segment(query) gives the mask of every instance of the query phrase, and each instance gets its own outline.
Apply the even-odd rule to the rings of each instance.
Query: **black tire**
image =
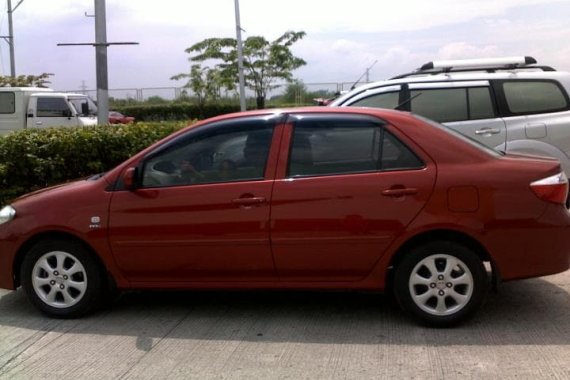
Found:
[[[454,242],[444,241],[434,241],[414,248],[407,252],[395,269],[394,286],[395,295],[402,308],[410,313],[423,324],[438,327],[445,327],[457,324],[472,316],[483,302],[489,286],[489,280],[483,263],[475,253],[463,245]],[[448,266],[456,270],[447,270]],[[428,266],[432,267],[431,271]]]
[[[102,298],[106,291],[105,272],[101,265],[91,252],[77,242],[66,240],[43,240],[34,245],[26,254],[23,260],[20,273],[21,283],[31,303],[46,315],[56,318],[75,318],[85,315],[101,305]],[[73,266],[78,262],[80,266]]]

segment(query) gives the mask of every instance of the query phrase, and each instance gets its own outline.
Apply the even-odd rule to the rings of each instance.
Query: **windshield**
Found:
[[[70,102],[76,110],[78,116],[97,116],[97,107],[93,101],[88,97],[69,97]],[[87,111],[86,113],[83,111]]]
[[[449,127],[442,124],[436,122],[432,120],[416,114],[414,114],[415,117],[431,125],[443,130],[448,133],[473,146],[490,154],[494,156],[500,156],[505,154],[504,152],[496,150],[487,146],[480,142]]]

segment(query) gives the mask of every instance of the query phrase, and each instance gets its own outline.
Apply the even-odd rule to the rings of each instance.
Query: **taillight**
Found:
[[[530,187],[537,196],[541,199],[550,202],[562,204],[566,204],[568,193],[568,180],[564,172],[539,180],[535,181],[530,184]]]

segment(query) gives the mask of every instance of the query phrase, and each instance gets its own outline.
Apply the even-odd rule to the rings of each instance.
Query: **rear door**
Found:
[[[273,189],[271,217],[271,235],[273,255],[280,279],[287,281],[355,281],[367,275],[390,244],[416,216],[430,196],[435,178],[435,167],[428,159],[417,154],[408,145],[409,141],[376,118],[353,115],[319,115],[292,115],[282,143],[290,149],[282,149],[278,167],[278,176]]]
[[[498,116],[497,109],[492,90],[488,81],[460,81],[462,82],[417,83],[409,85],[410,97],[410,111],[444,124],[471,138],[475,139],[490,147],[505,151],[505,144],[507,137],[507,130],[504,120]]]

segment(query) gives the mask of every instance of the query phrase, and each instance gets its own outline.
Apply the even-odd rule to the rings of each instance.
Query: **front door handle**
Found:
[[[418,190],[415,188],[407,188],[404,187],[400,188],[392,188],[384,190],[380,193],[384,196],[395,197],[401,197],[407,195],[412,195],[417,194]]]
[[[243,207],[251,207],[253,206],[262,204],[266,202],[266,198],[264,197],[246,196],[238,198],[232,200],[232,203],[239,205]]]
[[[39,125],[43,125],[43,122],[39,121],[35,121],[37,122],[34,124]]]
[[[500,129],[494,128],[483,128],[479,130],[474,131],[476,135],[485,135],[489,134],[490,135],[494,134],[498,134],[502,131]]]

